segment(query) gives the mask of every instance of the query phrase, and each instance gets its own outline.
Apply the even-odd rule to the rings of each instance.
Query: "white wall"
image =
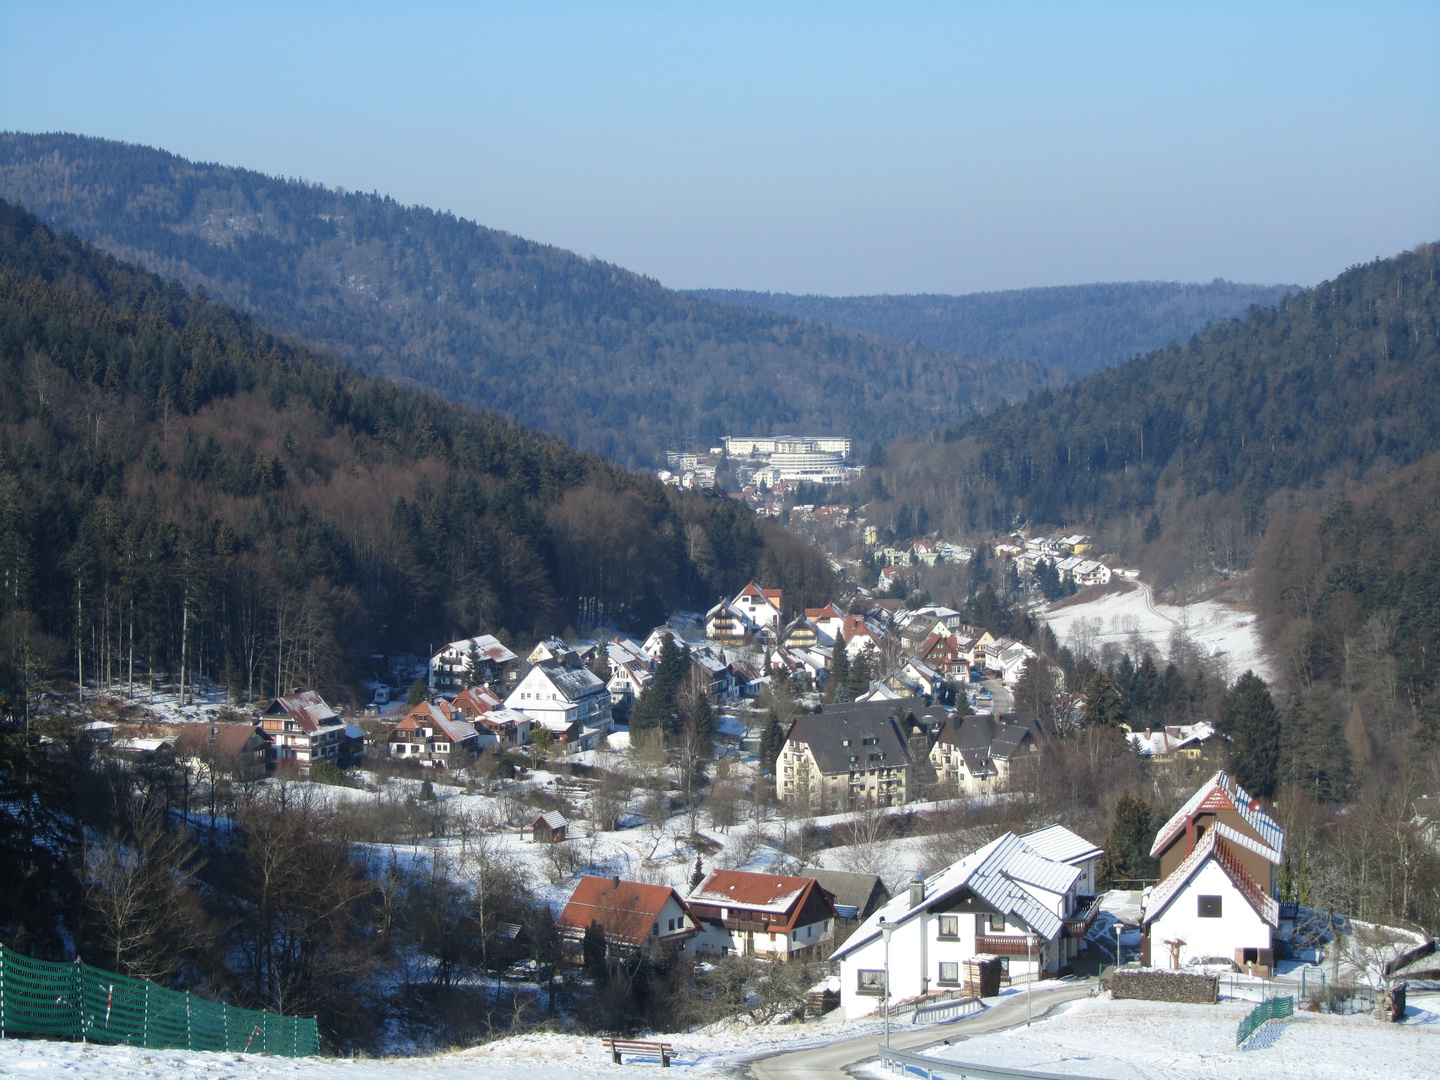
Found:
[[[1272,928],[1259,917],[1221,867],[1211,858],[1180,892],[1151,923],[1151,964],[1157,967],[1170,967],[1172,950],[1164,942],[1179,939],[1186,943],[1180,950],[1179,959],[1181,966],[1194,957],[1221,957],[1232,959],[1237,948],[1271,948]],[[1197,898],[1201,895],[1218,895],[1222,897],[1222,918],[1199,918]]]
[[[957,939],[939,938],[940,916],[927,911],[895,928],[889,948],[891,1004],[927,993],[957,990],[964,979],[964,961],[977,957],[976,942],[977,914],[957,913],[959,934]],[[841,960],[841,999],[846,1019],[872,1014],[880,1010],[883,997],[859,994],[859,971],[864,970],[885,970],[885,948],[882,938],[877,937]],[[1022,977],[1040,966],[1040,942],[1034,963],[1024,954],[1007,956],[1011,978]],[[959,983],[940,984],[941,962],[958,964]],[[1056,968],[1058,951],[1054,942],[1043,944],[1049,970]],[[1007,916],[1007,933],[1013,933],[1016,924]]]

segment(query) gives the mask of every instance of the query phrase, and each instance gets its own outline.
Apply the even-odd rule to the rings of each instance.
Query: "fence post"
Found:
[[[76,991],[75,998],[76,1020],[82,1044],[88,1043],[84,1011],[84,981],[82,960],[77,956],[75,962],[75,987]]]
[[[148,1027],[150,1017],[149,992],[150,983],[147,981],[142,983],[143,991],[143,1009],[142,1036],[144,1044],[148,1049],[149,1045]]]

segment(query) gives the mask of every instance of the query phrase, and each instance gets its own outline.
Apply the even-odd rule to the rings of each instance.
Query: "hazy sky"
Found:
[[[729,287],[825,293],[950,292],[1141,278],[1315,283],[1352,264],[1440,238],[1440,3],[844,4],[133,4],[0,3],[0,129],[62,130],[155,145],[183,155],[395,196],[618,263],[677,287]]]

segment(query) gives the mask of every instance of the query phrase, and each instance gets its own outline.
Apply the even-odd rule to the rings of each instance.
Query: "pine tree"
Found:
[[[1082,717],[1082,723],[1087,726],[1117,727],[1126,721],[1127,715],[1124,702],[1109,673],[1103,669],[1097,671],[1086,686],[1085,694],[1086,702]]]
[[[850,700],[849,688],[850,666],[846,647],[843,639],[837,641],[834,647],[831,672],[826,685],[826,700],[833,702],[845,702]]]
[[[1277,785],[1281,740],[1281,721],[1266,682],[1251,671],[1246,671],[1220,703],[1218,730],[1228,741],[1228,768],[1237,781],[1253,795],[1272,797]]]
[[[1158,862],[1149,855],[1155,836],[1152,808],[1144,801],[1127,794],[1121,796],[1113,812],[1110,834],[1104,844],[1107,854],[1100,867],[1101,880],[1107,884],[1120,880],[1138,880],[1152,878],[1158,874]]]
[[[676,713],[676,695],[690,667],[689,648],[680,648],[671,634],[666,634],[662,640],[654,676],[650,685],[640,697],[632,713],[630,727],[637,731],[650,731],[670,724]]]
[[[1283,751],[1278,779],[1281,784],[1293,786],[1321,803],[1341,800],[1348,789],[1351,777],[1350,751],[1339,715],[1321,697],[1313,696],[1304,700],[1292,698],[1282,723]]]
[[[690,888],[691,892],[699,886],[706,876],[703,867],[702,858],[697,854],[695,866],[690,879]]]
[[[473,638],[469,645],[464,673],[464,682],[466,687],[478,686],[487,681],[485,677],[484,665],[475,641]]]
[[[766,728],[762,736],[759,749],[759,761],[763,771],[773,774],[778,757],[784,746],[786,735],[780,724],[778,716],[772,708],[769,714]]]
[[[407,702],[408,706],[413,707],[426,701],[429,695],[428,683],[423,676],[415,680],[409,691]]]
[[[847,685],[849,700],[854,701],[869,692],[873,673],[873,665],[874,651],[873,646],[866,646],[851,664]]]
[[[592,921],[585,931],[582,943],[582,955],[584,969],[598,985],[605,983],[607,972],[607,943],[604,929],[597,919]]]

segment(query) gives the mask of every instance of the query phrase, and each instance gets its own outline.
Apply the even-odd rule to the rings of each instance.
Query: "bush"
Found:
[[[320,761],[312,764],[309,771],[309,779],[313,782],[332,786],[343,787],[353,786],[344,772],[333,763],[328,761]]]

